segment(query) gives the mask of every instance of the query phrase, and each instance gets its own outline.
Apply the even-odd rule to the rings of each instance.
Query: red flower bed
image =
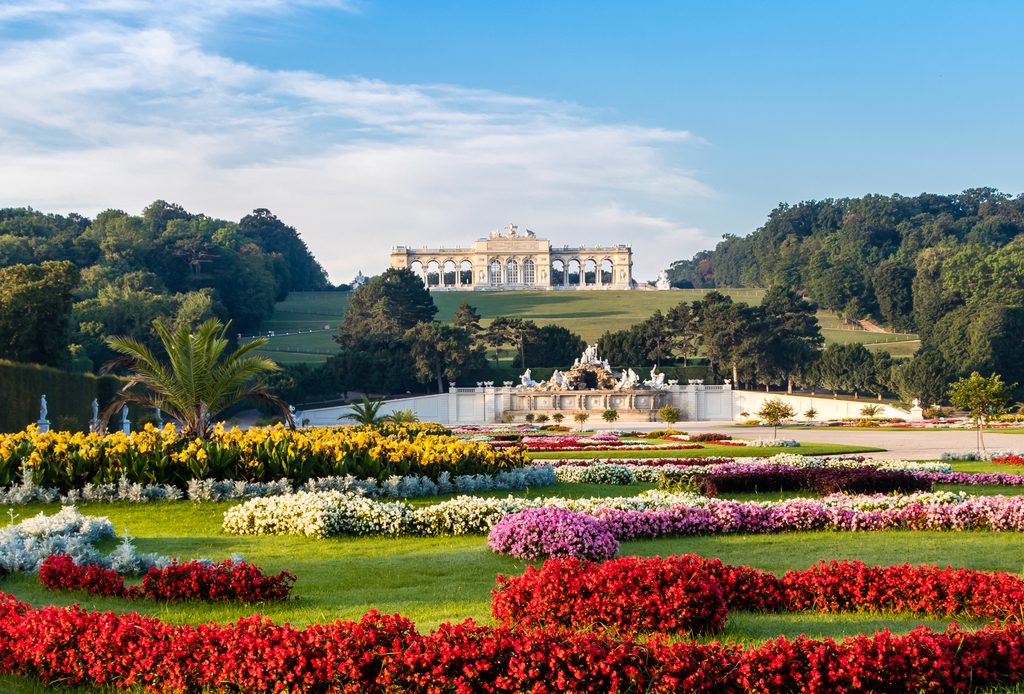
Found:
[[[692,442],[712,442],[716,443],[729,442],[732,437],[726,434],[711,432],[690,435],[688,439]]]
[[[492,592],[492,614],[502,623],[533,627],[552,626],[573,629],[608,626],[626,633],[650,632],[701,633],[719,631],[725,623],[725,610],[719,611],[719,599],[726,608],[765,611],[799,611],[840,612],[863,611],[904,612],[930,616],[1021,620],[1024,601],[1024,580],[1010,573],[918,566],[873,567],[854,561],[820,563],[805,571],[791,571],[780,577],[748,567],[724,565],[720,560],[687,555],[658,558],[626,557],[597,564],[575,559],[550,559],[539,569],[530,567],[519,577],[498,576],[498,588]],[[719,586],[721,596],[716,596],[707,586]],[[694,603],[707,603],[703,612]]]
[[[1012,455],[992,457],[992,462],[995,464],[1015,465],[1020,466],[1024,465],[1024,456],[1015,455],[1011,454]]]
[[[917,491],[931,491],[933,484],[931,480],[910,472],[894,470],[879,470],[875,468],[792,468],[781,464],[734,471],[716,472],[693,475],[686,482],[687,487],[705,496],[716,497],[723,493],[744,493],[762,491],[808,491],[823,495],[835,494],[840,492],[866,494],[899,492],[905,494]]]
[[[748,650],[734,644],[669,643],[656,637],[643,643],[594,632],[576,633],[555,629],[519,629],[483,627],[472,623],[446,624],[431,634],[420,635],[406,618],[368,613],[359,622],[342,621],[299,629],[251,616],[231,625],[171,625],[143,615],[88,612],[77,607],[36,609],[0,593],[0,669],[2,673],[39,677],[45,684],[109,686],[164,691],[325,692],[506,692],[589,691],[702,692],[965,691],[1024,678],[1024,625],[991,625],[971,634],[953,626],[941,634],[922,627],[902,637],[885,631],[842,641],[778,638]]]
[[[200,562],[176,563],[161,570],[153,566],[143,578],[141,586],[126,586],[122,574],[95,565],[78,566],[69,555],[57,554],[45,558],[39,573],[40,580],[47,589],[68,591],[83,590],[91,594],[129,599],[144,599],[171,601],[203,600],[208,601],[238,601],[248,603],[283,600],[287,598],[296,577],[287,571],[274,575],[268,575],[255,565],[243,562],[236,563],[229,560],[211,565]]]

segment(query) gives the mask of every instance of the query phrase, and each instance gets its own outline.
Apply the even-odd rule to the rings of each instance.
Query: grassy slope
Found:
[[[611,291],[551,292],[437,292],[432,295],[439,309],[437,319],[449,321],[460,303],[466,301],[477,307],[485,320],[504,315],[530,318],[541,325],[558,324],[577,332],[588,342],[595,341],[606,329],[627,327],[647,318],[656,310],[665,311],[681,302],[700,299],[706,290],[674,290],[669,292]],[[350,294],[339,293],[293,293],[276,307],[275,315],[263,325],[264,332],[272,330],[278,334],[262,352],[284,363],[321,362],[338,348],[333,339]],[[847,329],[830,313],[818,312],[826,342],[860,342],[901,355],[912,354],[917,348],[916,335],[881,334]],[[759,289],[721,289],[738,301],[758,304],[764,291]],[[304,334],[284,335],[299,331]]]

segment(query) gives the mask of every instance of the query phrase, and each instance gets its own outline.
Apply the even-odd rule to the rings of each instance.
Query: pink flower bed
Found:
[[[524,559],[541,559],[551,557],[572,557],[594,560],[608,559],[618,554],[619,544],[605,525],[591,516],[559,508],[535,508],[505,516],[492,527],[488,536],[488,546],[493,551]]]

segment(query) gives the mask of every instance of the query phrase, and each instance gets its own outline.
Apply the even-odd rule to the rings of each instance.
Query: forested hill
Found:
[[[1024,306],[1024,196],[1013,197],[989,188],[976,188],[954,195],[923,194],[915,197],[873,195],[778,205],[761,227],[746,237],[727,236],[713,249],[673,264],[669,275],[676,286],[715,287],[765,287],[777,284],[805,292],[822,308],[840,311],[853,319],[875,314],[897,330],[921,333],[927,340],[934,329],[943,332],[965,325],[978,310]]]
[[[110,356],[102,338],[111,335],[128,335],[149,343],[153,339],[151,321],[158,316],[195,321],[211,315],[233,322],[233,330],[247,332],[256,329],[290,291],[313,291],[331,288],[325,272],[295,230],[264,209],[257,209],[237,222],[215,219],[158,199],[137,216],[113,209],[89,219],[76,214],[61,216],[24,208],[0,210],[0,272],[8,286],[0,289],[0,305],[12,309],[0,317],[1,326],[18,332],[18,320],[32,320],[45,306],[33,307],[36,298],[66,323],[67,334],[6,351],[11,359],[56,364],[67,363],[66,344],[71,344],[71,358],[89,358],[96,366]],[[65,304],[71,308],[69,317],[63,314]]]

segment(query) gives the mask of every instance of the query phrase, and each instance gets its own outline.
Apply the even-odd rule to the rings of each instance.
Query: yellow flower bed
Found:
[[[91,434],[53,431],[41,434],[34,426],[14,434],[0,434],[0,487],[22,481],[22,465],[31,468],[34,484],[68,490],[90,483],[114,483],[124,474],[130,481],[146,484],[187,484],[188,480],[209,478],[267,482],[283,478],[300,483],[312,478],[336,475],[383,480],[392,475],[418,474],[435,479],[444,472],[454,475],[493,473],[526,464],[522,448],[496,450],[487,444],[460,440],[438,425],[413,424],[408,426],[315,428],[292,431],[280,426],[244,430],[217,427],[213,436],[206,440],[181,438],[170,425],[158,430],[151,425],[130,434]]]

